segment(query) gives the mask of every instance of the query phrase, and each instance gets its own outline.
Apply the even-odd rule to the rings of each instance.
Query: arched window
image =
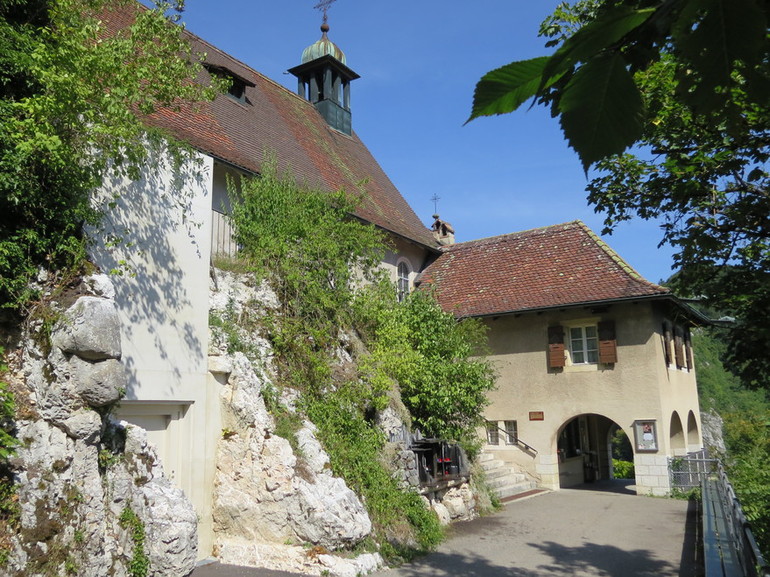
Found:
[[[398,276],[397,285],[397,297],[399,302],[401,302],[406,298],[409,293],[410,286],[409,285],[409,278],[410,270],[408,265],[403,261],[398,264],[397,272]]]

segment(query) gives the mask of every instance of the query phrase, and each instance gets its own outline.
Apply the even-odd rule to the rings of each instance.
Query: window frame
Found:
[[[599,338],[598,323],[588,323],[586,324],[573,324],[567,325],[567,350],[569,353],[569,358],[570,364],[574,366],[599,365]],[[573,338],[573,331],[579,330],[581,334],[579,339],[582,345],[582,349],[576,349],[573,344],[577,339]],[[584,360],[580,361],[575,360],[576,354],[583,355]],[[588,329],[593,329],[594,335],[590,337],[586,335]],[[589,348],[588,342],[592,338],[594,342],[594,348]],[[592,353],[596,360],[590,360],[590,353]]]
[[[403,302],[411,292],[411,278],[412,268],[410,262],[406,259],[401,258],[397,263],[396,268],[396,293],[398,302]],[[405,275],[401,273],[405,270]]]

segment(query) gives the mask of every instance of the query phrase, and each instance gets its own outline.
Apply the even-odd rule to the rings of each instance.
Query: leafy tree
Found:
[[[200,66],[182,35],[182,27],[175,25],[165,13],[173,8],[181,9],[183,1],[158,1],[150,11],[129,0],[0,0],[0,307],[19,308],[35,295],[28,287],[40,267],[51,269],[69,266],[85,256],[82,224],[98,222],[100,210],[90,205],[89,194],[109,172],[135,176],[150,157],[148,150],[162,141],[160,134],[147,128],[139,118],[160,108],[212,97],[214,92],[194,81]],[[107,31],[100,19],[115,5],[136,9],[136,21],[123,31]]]
[[[510,64],[487,74],[477,86],[472,117],[509,112],[531,98],[550,107],[586,168],[598,169],[588,186],[589,202],[606,215],[604,232],[635,216],[662,221],[663,240],[678,249],[674,259],[680,270],[674,286],[680,293],[705,296],[738,321],[730,333],[727,360],[745,384],[769,387],[770,360],[763,347],[770,337],[770,174],[766,168],[770,153],[770,41],[766,30],[770,4],[759,0],[585,0],[572,6],[562,4],[540,30],[557,49],[553,55]],[[633,153],[623,151],[637,143]]]
[[[458,322],[451,313],[444,312],[431,294],[419,291],[412,294],[402,303],[397,303],[391,287],[388,299],[379,298],[375,303],[363,294],[357,304],[362,316],[369,319],[370,333],[367,339],[371,352],[371,357],[366,364],[370,370],[366,378],[375,381],[383,375],[398,382],[402,399],[411,414],[414,423],[424,434],[459,441],[469,453],[473,454],[478,448],[478,438],[475,428],[483,423],[482,412],[488,401],[486,395],[495,385],[494,373],[489,363],[481,355],[487,346],[484,326],[474,318]]]

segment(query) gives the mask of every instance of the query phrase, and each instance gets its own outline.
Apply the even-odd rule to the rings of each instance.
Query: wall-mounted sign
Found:
[[[634,425],[635,446],[637,452],[658,452],[658,445],[656,427],[656,420],[635,420]]]
[[[529,414],[529,420],[532,421],[543,421],[544,419],[544,412],[542,411],[530,411]]]

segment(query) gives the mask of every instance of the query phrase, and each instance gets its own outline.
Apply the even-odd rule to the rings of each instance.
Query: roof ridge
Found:
[[[447,251],[450,251],[456,248],[463,248],[477,244],[487,243],[507,237],[511,237],[521,235],[535,233],[540,231],[573,225],[581,225],[582,221],[576,220],[558,224],[548,225],[507,233],[465,241],[444,247],[442,248]]]
[[[666,292],[670,292],[670,290],[650,281],[645,278],[629,264],[613,249],[603,240],[589,227],[579,219],[573,222],[578,225],[610,258],[616,264],[627,274],[633,279],[647,284],[657,289],[660,289]]]

